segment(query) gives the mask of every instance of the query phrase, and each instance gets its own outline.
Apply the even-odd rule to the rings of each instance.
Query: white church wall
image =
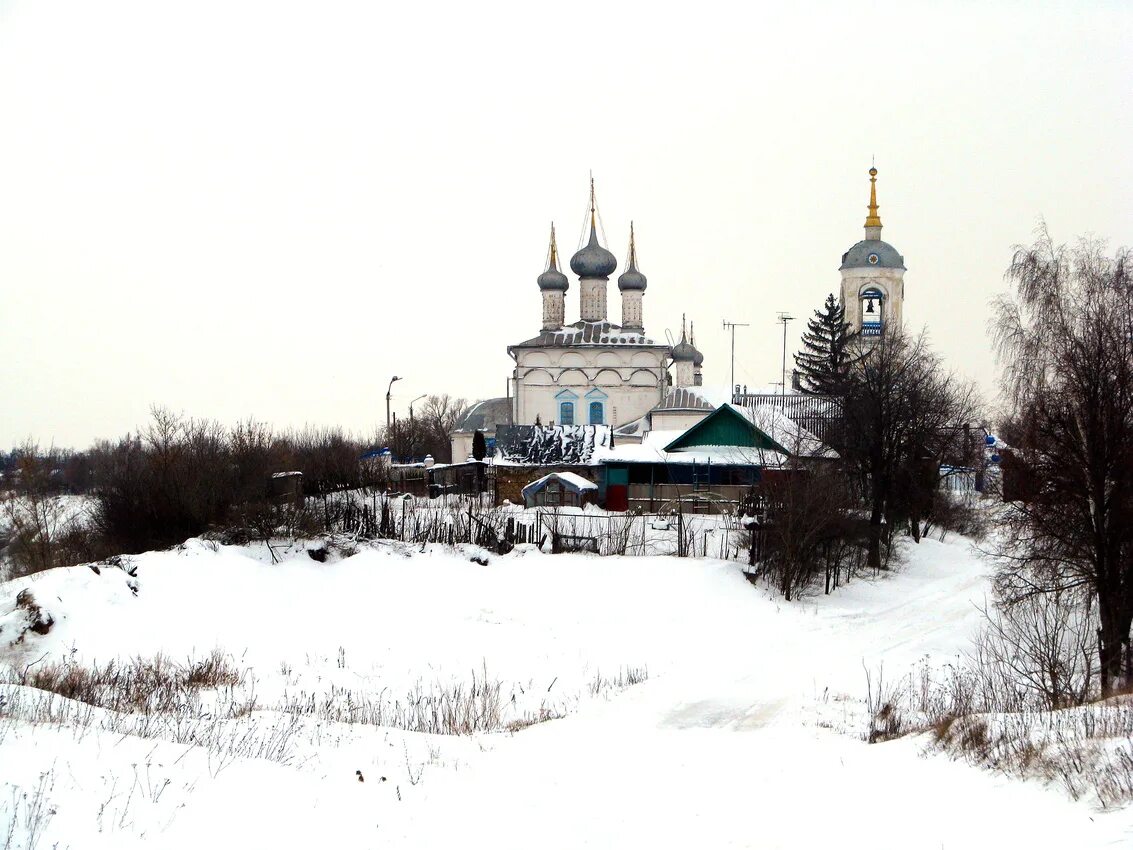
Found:
[[[566,390],[575,396],[575,424],[589,424],[589,402],[586,394],[598,388],[603,394],[604,418],[606,424],[620,425],[642,416],[660,402],[665,349],[648,351],[596,347],[579,350],[547,349],[517,352],[516,423],[531,424],[538,418],[544,424],[561,422],[559,394]]]
[[[651,425],[653,431],[684,431],[692,427],[708,416],[710,411],[655,411],[651,417]]]
[[[543,424],[560,423],[560,399],[556,397],[565,390],[575,395],[575,424],[590,424],[587,394],[592,388],[554,386],[530,386],[525,389],[520,415],[522,423],[531,424],[538,418]],[[658,388],[623,385],[619,387],[599,387],[607,396],[603,403],[605,424],[618,426],[639,418],[657,405],[660,400]]]
[[[461,463],[471,456],[473,437],[475,436],[471,433],[457,432],[451,435],[452,463]]]

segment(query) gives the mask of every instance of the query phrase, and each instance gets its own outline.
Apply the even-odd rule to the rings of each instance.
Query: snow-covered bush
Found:
[[[1104,807],[1133,801],[1133,702],[1127,696],[1098,701],[1096,617],[1075,595],[1039,594],[985,611],[985,623],[968,653],[940,669],[925,661],[896,682],[885,683],[882,671],[866,671],[869,725],[864,737],[874,743],[909,734],[928,732],[933,747],[978,765],[1021,777],[1030,777],[1060,784],[1074,799],[1090,794]]]

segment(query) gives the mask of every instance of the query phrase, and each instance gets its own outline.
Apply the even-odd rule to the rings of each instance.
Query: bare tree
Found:
[[[43,571],[66,563],[63,541],[74,523],[74,519],[58,496],[53,479],[56,468],[56,457],[53,449],[43,453],[38,444],[29,439],[13,453],[15,457],[16,487],[3,502],[3,513],[10,537],[9,549],[17,575]]]
[[[447,394],[429,395],[423,404],[420,418],[427,430],[427,438],[428,450],[437,461],[452,461],[450,436],[468,411],[470,406],[466,399],[452,397]]]
[[[829,577],[847,552],[853,533],[850,517],[853,501],[843,472],[832,464],[821,462],[804,463],[795,457],[781,469],[765,470],[759,489],[766,502],[767,508],[763,570],[788,602],[825,576],[829,593]]]
[[[828,437],[853,473],[870,512],[869,527],[868,565],[876,569],[883,567],[882,544],[888,546],[893,530],[905,522],[919,541],[921,523],[931,515],[940,481],[940,462],[960,449],[963,437],[962,424],[976,416],[978,398],[972,385],[945,371],[938,356],[931,351],[923,334],[914,338],[895,328],[879,339],[867,353],[852,362],[841,402],[843,419]]]
[[[1017,248],[1007,275],[1014,291],[995,301],[994,331],[1011,417],[1016,423],[1013,465],[1030,483],[1023,499],[1010,503],[1006,515],[1007,531],[1002,537],[1000,587],[1008,600],[1087,586],[1096,597],[1099,622],[1098,647],[1102,690],[1105,695],[1133,684],[1133,654],[1130,650],[1130,629],[1133,624],[1133,280],[1128,249],[1109,258],[1099,242],[1083,241],[1073,247],[1055,246],[1044,226],[1033,246]]]

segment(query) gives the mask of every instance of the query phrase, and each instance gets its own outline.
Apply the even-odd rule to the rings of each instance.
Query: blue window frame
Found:
[[[560,425],[575,425],[575,404],[579,397],[572,391],[565,389],[556,394],[555,398],[558,404],[559,416],[558,420]]]
[[[589,424],[596,425],[606,424],[605,419],[605,404],[608,399],[607,394],[598,388],[594,388],[585,394],[586,409],[589,415]]]
[[[884,319],[883,313],[884,307],[884,297],[882,292],[875,288],[868,288],[861,293],[861,313],[862,317],[861,332],[863,336],[881,336]]]

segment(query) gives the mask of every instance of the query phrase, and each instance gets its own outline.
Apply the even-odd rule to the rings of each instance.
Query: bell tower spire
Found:
[[[874,166],[869,169],[870,181],[870,201],[868,207],[868,213],[865,223],[865,240],[881,240],[882,223],[878,213],[878,206],[876,194],[876,178],[878,171]]]

